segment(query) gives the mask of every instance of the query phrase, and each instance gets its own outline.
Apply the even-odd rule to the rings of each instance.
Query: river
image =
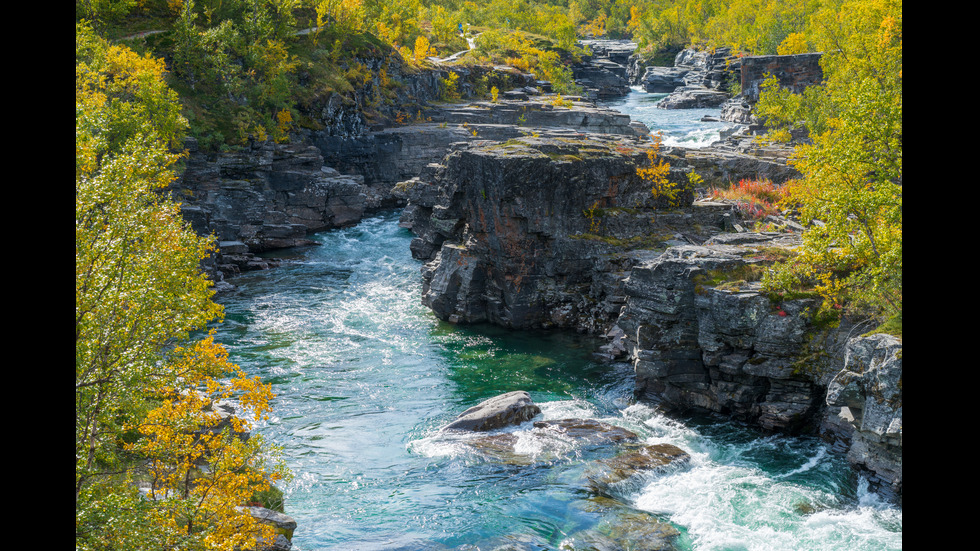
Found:
[[[286,512],[299,523],[292,542],[295,550],[489,550],[509,545],[511,550],[592,549],[616,540],[625,549],[643,549],[642,527],[662,523],[678,532],[677,550],[901,550],[902,510],[880,502],[851,473],[846,461],[817,439],[764,436],[747,427],[705,418],[669,419],[633,399],[630,366],[593,362],[594,341],[586,337],[559,333],[511,332],[491,327],[458,327],[439,321],[420,302],[420,263],[409,255],[410,232],[397,226],[398,212],[386,212],[361,221],[357,226],[315,235],[320,245],[277,253],[285,262],[276,269],[244,274],[232,280],[238,289],[218,296],[227,313],[217,332],[234,362],[274,387],[274,416],[257,431],[282,448],[294,478],[286,487]],[[526,424],[511,430],[518,436],[515,454],[505,461],[475,450],[465,438],[440,436],[438,428],[483,399],[511,390],[527,390],[542,409],[541,420],[580,417],[603,420],[635,431],[645,443],[672,443],[692,454],[690,466],[668,473],[640,479],[618,490],[619,509],[591,494],[584,479],[591,463],[615,451],[546,437]],[[685,139],[676,130],[669,139]]]
[[[735,124],[719,121],[721,108],[675,109],[661,109],[656,105],[669,94],[663,93],[646,93],[639,87],[634,86],[629,94],[625,97],[606,100],[599,102],[599,106],[611,108],[629,115],[632,120],[642,122],[654,133],[663,132],[663,145],[690,148],[701,148],[719,140],[720,133],[732,128]]]

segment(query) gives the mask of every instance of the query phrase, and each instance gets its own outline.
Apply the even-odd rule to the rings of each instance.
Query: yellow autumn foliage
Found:
[[[659,154],[662,143],[662,134],[652,135],[653,142],[647,152],[649,165],[645,167],[638,167],[635,172],[651,186],[651,193],[653,197],[672,205],[677,203],[680,190],[676,183],[669,181],[670,166]]]

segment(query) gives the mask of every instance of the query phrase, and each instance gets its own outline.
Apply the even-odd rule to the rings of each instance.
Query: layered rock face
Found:
[[[569,133],[594,132],[635,136],[649,133],[642,124],[632,123],[627,115],[578,102],[573,108],[556,107],[544,99],[527,97],[537,90],[524,85],[523,101],[479,102],[441,107],[424,106],[418,103],[436,97],[441,71],[419,73],[398,89],[400,95],[410,93],[414,114],[395,126],[370,125],[361,105],[370,93],[370,85],[349,101],[334,94],[308,107],[321,129],[296,131],[289,144],[255,143],[235,151],[211,153],[200,151],[192,138],[186,143],[189,154],[187,168],[171,190],[183,206],[184,216],[201,235],[216,234],[220,249],[205,267],[217,281],[242,271],[267,268],[276,263],[256,256],[263,252],[314,243],[307,237],[310,233],[353,224],[373,210],[403,206],[402,199],[391,194],[396,183],[415,177],[427,164],[442,160],[452,143],[489,140],[502,141],[523,135],[538,127],[560,128]],[[534,83],[533,76],[509,73],[495,77],[503,83]]]
[[[666,150],[662,153],[670,166],[669,180],[680,191],[673,205],[651,193],[652,185],[637,175],[637,168],[648,166],[648,142],[619,136],[570,133],[538,127],[533,134],[503,142],[459,142],[442,163],[430,163],[419,176],[395,186],[407,202],[401,223],[418,236],[411,244],[413,256],[428,262],[423,270],[424,302],[443,319],[461,323],[490,322],[509,327],[564,327],[599,334],[609,331],[625,300],[622,282],[636,261],[676,244],[698,244],[711,236],[736,227],[741,220],[733,204],[696,201],[687,175],[696,171],[707,182],[724,182],[767,174],[778,182],[795,173],[781,163],[731,152],[691,152]]]
[[[607,203],[629,187],[635,168],[619,158],[590,157],[588,171],[583,171],[584,162],[572,160],[582,153],[582,146],[565,139],[527,138],[508,143],[461,149],[449,155],[432,182],[420,183],[421,190],[413,190],[412,230],[419,236],[419,243],[413,243],[413,251],[420,257],[430,251],[433,257],[423,270],[423,300],[441,319],[469,323],[486,321],[510,327],[577,326],[583,308],[591,310],[577,298],[588,295],[596,260],[604,244],[570,237],[587,231],[590,222],[582,212],[596,202]],[[432,200],[425,204],[424,188],[432,188]]]
[[[818,434],[836,446],[857,470],[868,473],[869,484],[887,500],[902,502],[902,369],[900,340],[891,336],[851,337],[860,331],[846,323],[831,327],[820,326],[814,316],[819,305],[814,298],[773,302],[752,281],[753,266],[764,265],[775,250],[794,247],[795,236],[782,233],[737,233],[717,235],[699,246],[674,247],[655,258],[635,265],[623,285],[625,304],[617,322],[636,375],[636,396],[670,411],[706,410],[757,425],[767,431],[788,433],[803,432]]]
[[[630,58],[637,47],[636,43],[625,40],[583,40],[578,43],[591,51],[591,55],[583,58],[582,62],[572,67],[574,81],[585,90],[586,94],[595,99],[602,99],[620,97],[628,94],[630,90],[629,69]]]
[[[839,406],[839,417],[853,428],[847,455],[850,462],[871,474],[870,483],[876,490],[894,500],[901,500],[903,484],[902,461],[902,344],[896,337],[881,334],[851,339],[847,344],[844,367],[829,384],[826,401],[829,406]]]
[[[770,76],[775,76],[781,87],[800,94],[806,87],[821,83],[823,76],[820,60],[822,54],[816,53],[790,55],[752,56],[741,58],[740,82],[741,94],[722,104],[722,119],[728,121],[751,126],[760,127],[760,122],[752,113],[754,104],[758,101],[762,83]]]
[[[741,87],[742,95],[746,101],[753,103],[759,99],[760,87],[767,77],[771,75],[776,78],[779,83],[780,87],[795,93],[802,93],[806,87],[820,83],[824,77],[820,63],[821,53],[806,53],[792,55],[749,56],[741,58]]]
[[[556,107],[543,98],[531,96],[524,100],[490,102],[485,101],[420,109],[411,124],[383,129],[365,134],[355,139],[320,135],[311,140],[325,156],[325,163],[344,173],[362,176],[366,184],[380,194],[390,190],[397,183],[417,176],[427,164],[441,161],[454,143],[476,141],[504,141],[524,135],[538,128],[561,128],[571,132],[586,132],[634,136],[648,132],[646,128],[634,123],[624,114],[576,102],[574,108]],[[397,203],[389,194],[387,204],[392,206]]]
[[[187,169],[173,187],[173,192],[181,199],[183,213],[198,233],[205,235],[215,233],[221,250],[215,261],[218,272],[232,274],[264,263],[254,257],[258,252],[310,244],[307,233],[351,224],[359,220],[369,205],[369,198],[364,192],[362,178],[343,175],[324,165],[319,150],[309,145],[264,143],[239,151],[209,156],[197,153],[193,139],[187,143],[190,153]]]
[[[651,66],[646,68],[638,82],[648,93],[666,93],[671,94],[657,105],[665,109],[680,109],[717,107],[729,99],[728,90],[733,82],[738,82],[740,71],[740,58],[733,56],[728,48],[719,48],[711,52],[692,49],[685,49],[678,53],[672,67]]]
[[[800,363],[812,329],[811,316],[817,305],[813,300],[796,300],[775,304],[758,291],[758,285],[745,280],[753,264],[763,263],[761,249],[794,246],[792,234],[727,234],[708,240],[704,245],[675,247],[653,260],[634,267],[625,283],[626,305],[616,324],[625,331],[636,374],[636,395],[645,399],[663,402],[668,409],[701,408],[757,423],[766,430],[791,431],[801,428],[820,408],[823,396],[819,385]]]
[[[671,166],[685,167],[701,176],[706,184],[724,188],[743,179],[768,180],[777,184],[799,177],[800,173],[788,163],[793,151],[791,147],[778,144],[760,145],[750,137],[737,135],[726,138],[707,147],[695,149],[675,148],[665,148],[665,155],[672,159]]]
[[[633,260],[628,254],[618,254],[641,246],[658,245],[700,225],[721,231],[728,208],[705,208],[681,214],[664,212],[653,216],[667,205],[651,193],[650,185],[637,176],[636,168],[649,162],[642,141],[590,135],[587,139],[545,133],[537,137],[527,137],[502,143],[461,147],[422,177],[405,184],[409,204],[402,220],[419,237],[411,244],[414,256],[428,261],[423,270],[423,301],[442,319],[464,323],[488,322],[514,328],[561,327],[596,333],[607,331],[622,305],[620,281]],[[677,169],[670,177],[681,191],[677,200],[690,206],[694,198],[683,169]]]
[[[760,87],[767,76],[773,75],[782,87],[798,93],[807,87],[821,82],[823,74],[819,63],[822,54],[814,53],[790,55],[750,56],[737,57],[728,48],[720,48],[710,52],[687,48],[676,55],[673,67],[651,66],[645,67],[643,72],[634,69],[634,81],[650,93],[664,93],[671,94],[657,105],[663,109],[676,109],[722,107],[722,120],[756,127],[759,123],[752,114],[752,107],[759,97]],[[741,92],[737,96],[730,97],[730,91],[734,84],[739,84]],[[635,58],[630,66],[637,64]]]

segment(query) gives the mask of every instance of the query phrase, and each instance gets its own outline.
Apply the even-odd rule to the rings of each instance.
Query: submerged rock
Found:
[[[676,541],[680,534],[677,528],[649,513],[634,509],[608,497],[597,496],[583,502],[582,509],[586,512],[600,515],[600,519],[595,527],[575,533],[561,543],[561,549],[589,551],[671,551],[676,549]]]
[[[653,444],[606,459],[595,462],[586,475],[591,489],[597,493],[604,495],[609,494],[613,485],[620,483],[639,473],[649,473],[664,472],[672,468],[687,464],[690,460],[690,455],[679,447],[669,444]]]
[[[592,443],[613,443],[625,441],[635,441],[639,437],[634,433],[624,428],[591,419],[574,419],[569,419],[534,422],[535,429],[543,429],[559,435],[582,440]]]
[[[542,453],[528,453],[524,450],[519,450],[518,447],[521,436],[514,433],[509,432],[505,433],[490,434],[467,440],[466,444],[484,458],[496,463],[511,465],[528,466],[540,461],[548,461],[555,458],[554,454],[542,451]]]
[[[442,430],[477,431],[488,431],[522,423],[528,421],[541,412],[540,408],[535,405],[526,391],[515,391],[491,398],[467,410],[458,416],[456,420],[445,426]]]
[[[523,466],[558,460],[567,455],[569,450],[582,446],[601,446],[636,441],[638,436],[627,429],[592,419],[574,419],[566,419],[535,422],[532,430],[481,435],[474,438],[467,438],[464,443],[485,458],[498,463]]]

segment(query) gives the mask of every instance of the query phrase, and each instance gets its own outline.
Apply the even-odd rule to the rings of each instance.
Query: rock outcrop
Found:
[[[806,53],[789,55],[747,56],[741,58],[741,71],[740,78],[741,94],[746,101],[753,103],[758,101],[762,83],[770,76],[775,77],[781,88],[788,90],[794,93],[802,93],[806,87],[820,83],[823,78],[823,72],[820,63],[822,53]]]
[[[740,86],[740,93],[721,105],[721,119],[750,127],[754,131],[761,131],[762,123],[753,113],[753,106],[758,101],[762,83],[770,76],[774,76],[782,87],[795,93],[801,93],[806,87],[821,83],[823,76],[820,61],[822,54],[816,53],[790,55],[750,56],[741,57]]]
[[[621,136],[556,133],[541,128],[537,135],[496,142],[458,143],[442,163],[432,163],[416,178],[400,183],[396,191],[408,201],[401,222],[418,237],[410,245],[414,256],[427,262],[423,270],[423,300],[440,318],[459,323],[489,322],[513,328],[568,328],[600,335],[610,330],[624,303],[622,281],[637,259],[675,244],[695,244],[738,225],[741,220],[733,204],[694,200],[694,189],[688,177],[694,171],[707,183],[726,183],[744,178],[769,177],[777,183],[796,173],[778,161],[731,150],[703,151],[664,150],[663,155],[670,166],[670,180],[678,192],[674,206],[651,193],[651,185],[637,175],[637,168],[649,165],[647,142]]]
[[[190,152],[187,169],[171,188],[181,202],[184,216],[200,235],[215,234],[219,244],[219,250],[210,267],[219,276],[215,279],[252,269],[269,267],[269,263],[256,257],[256,253],[285,248],[312,244],[309,233],[352,224],[358,221],[371,205],[371,196],[360,177],[343,175],[325,165],[318,149],[308,144],[280,144],[265,142],[235,152],[207,155],[197,152],[195,140],[189,139],[187,145]]]
[[[684,85],[673,90],[669,96],[660,101],[657,105],[658,108],[667,109],[698,109],[719,107],[730,99],[730,94],[726,91],[710,89],[703,86],[691,85]]]
[[[535,132],[542,128],[559,129],[571,133],[585,132],[634,136],[648,134],[648,129],[632,122],[627,115],[607,109],[597,108],[582,102],[572,102],[571,107],[553,105],[554,97],[532,96],[525,100],[478,101],[424,108],[408,124],[378,130],[354,139],[321,136],[312,141],[322,153],[327,164],[342,172],[363,177],[366,185],[387,194],[380,203],[394,206],[398,201],[389,194],[397,183],[416,177],[428,164],[440,162],[454,143],[464,142],[505,141]]]
[[[442,319],[460,323],[490,322],[512,328],[572,328],[597,334],[608,329],[621,307],[622,293],[617,288],[632,259],[624,251],[661,245],[679,235],[722,229],[733,206],[712,204],[682,212],[666,210],[666,199],[650,194],[650,185],[637,175],[636,169],[649,163],[644,142],[607,136],[567,137],[547,134],[500,143],[465,146],[448,155],[443,164],[432,166],[424,176],[404,186],[408,202],[402,221],[419,237],[411,244],[415,257],[428,261],[423,270],[423,301]],[[669,179],[677,186],[679,203],[691,205],[694,197],[685,167],[673,170]]]
[[[728,48],[719,48],[712,51],[685,49],[678,53],[672,67],[652,66],[646,67],[638,83],[647,93],[666,93],[671,94],[659,103],[658,107],[666,109],[681,109],[715,107],[722,105],[730,96],[729,91],[733,83],[738,83],[740,72],[740,58],[733,55]]]
[[[646,68],[644,73],[640,79],[639,83],[647,93],[670,93],[678,88],[686,85],[685,76],[690,72],[690,68],[678,67],[651,66]]]
[[[574,82],[583,88],[585,93],[592,99],[606,99],[624,96],[630,92],[629,70],[628,66],[630,57],[638,46],[634,43],[626,40],[583,40],[578,43],[589,50],[591,54],[583,57],[582,61],[572,67]]]
[[[634,266],[624,284],[625,306],[616,323],[624,333],[629,360],[634,364],[637,398],[659,404],[664,411],[707,410],[756,425],[770,432],[820,434],[838,447],[857,470],[866,473],[871,486],[889,500],[902,502],[902,437],[901,343],[892,336],[850,337],[855,328],[844,321],[839,325],[825,325],[814,315],[819,305],[815,299],[780,300],[763,294],[753,279],[777,251],[793,249],[795,239],[791,233],[736,233],[716,236],[701,245],[673,247],[657,257]]]
[[[190,224],[202,235],[215,234],[220,248],[205,266],[217,282],[243,271],[273,267],[277,262],[256,256],[262,252],[313,244],[308,234],[357,223],[366,213],[404,205],[403,198],[391,192],[397,183],[416,177],[428,164],[440,161],[455,143],[503,141],[532,133],[543,127],[571,135],[586,132],[633,136],[647,135],[649,130],[626,115],[569,98],[561,105],[555,105],[552,97],[536,96],[518,100],[484,101],[436,106],[417,102],[436,97],[439,77],[419,75],[397,90],[414,90],[415,112],[392,126],[370,124],[357,99],[347,102],[334,95],[308,106],[321,129],[296,131],[290,143],[260,142],[228,152],[201,151],[193,138],[185,143],[189,153],[186,170],[171,188]],[[501,82],[535,83],[533,76],[502,72]]]
[[[636,396],[661,403],[668,409],[701,408],[756,423],[765,429],[786,432],[798,430],[820,410],[823,392],[799,363],[811,328],[811,316],[817,305],[811,300],[797,300],[774,303],[752,283],[755,264],[765,263],[763,249],[793,247],[792,234],[730,234],[709,240],[704,245],[674,247],[650,261],[634,266],[624,285],[627,303],[616,324],[625,331],[636,374]]]

